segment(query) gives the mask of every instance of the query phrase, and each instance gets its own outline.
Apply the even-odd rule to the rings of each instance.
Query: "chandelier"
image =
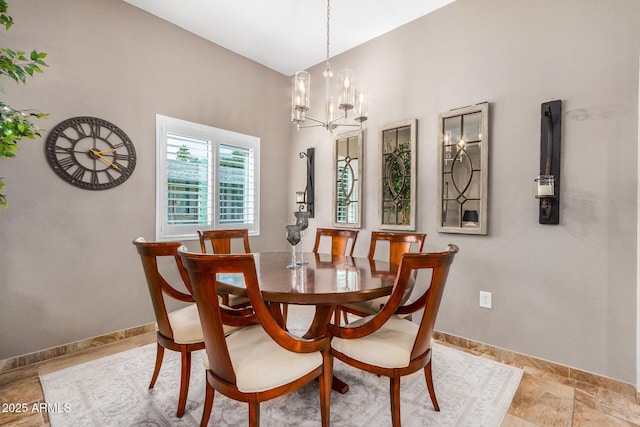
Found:
[[[330,53],[330,0],[327,0],[326,37],[326,68],[324,72],[326,96],[325,101],[325,119],[321,120],[307,115],[310,107],[310,74],[305,71],[295,72],[294,85],[292,92],[292,114],[291,121],[296,124],[297,129],[320,126],[332,132],[339,126],[362,127],[362,122],[367,121],[367,90],[363,87],[354,88],[353,81],[354,71],[346,68],[338,73],[338,97],[330,96],[332,72],[329,61]],[[355,109],[352,123],[347,122],[349,111]],[[313,122],[312,124],[305,124],[306,120]]]

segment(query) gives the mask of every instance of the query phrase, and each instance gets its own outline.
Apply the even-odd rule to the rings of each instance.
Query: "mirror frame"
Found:
[[[339,228],[361,228],[363,223],[362,217],[363,213],[364,195],[363,188],[364,148],[363,144],[364,132],[361,130],[336,135],[333,139],[333,226]],[[338,160],[339,145],[340,141],[349,140],[356,137],[357,142],[356,157],[350,156],[352,158],[357,158],[358,162],[358,170],[353,173],[356,181],[356,188],[358,196],[356,213],[357,219],[352,222],[338,222]]]
[[[379,229],[400,230],[414,231],[416,228],[416,173],[417,155],[416,151],[417,141],[417,119],[411,119],[387,124],[379,128],[379,190],[378,197]],[[409,127],[409,169],[410,167],[409,177],[410,181],[408,222],[405,224],[389,223],[385,223],[384,214],[384,163],[385,159],[384,150],[384,136],[385,132],[401,129]]]
[[[489,156],[489,102],[478,104],[453,110],[440,114],[439,121],[438,154],[438,190],[437,194],[438,200],[438,232],[468,234],[487,235]],[[445,130],[445,120],[457,117],[461,117],[460,130],[461,140],[464,133],[464,116],[481,113],[477,139],[470,141],[479,145],[480,166],[475,166],[471,160],[467,160],[470,170],[469,179],[461,194],[454,182],[454,189],[459,192],[453,198],[449,193],[449,188],[445,189],[445,173],[452,174],[453,162],[449,168],[449,171],[445,170],[445,155],[451,156],[451,147],[456,148],[456,154],[450,161],[464,160],[460,154],[466,155],[470,159],[466,151],[457,149],[453,141],[447,141]],[[468,199],[460,198],[467,190],[475,173],[480,174],[476,182],[480,187],[478,191],[479,197],[477,204],[477,223],[471,222],[464,225],[462,220],[463,204]],[[445,225],[447,206],[446,200],[458,203],[457,226]],[[449,146],[449,152],[445,153],[445,148]],[[469,197],[469,201],[475,198]],[[465,200],[461,204],[460,200]]]

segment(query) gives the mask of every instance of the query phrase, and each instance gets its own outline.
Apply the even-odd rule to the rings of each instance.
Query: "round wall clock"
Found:
[[[105,120],[93,117],[74,117],[59,123],[50,133],[46,142],[46,155],[48,162],[56,174],[71,184],[81,188],[92,190],[102,190],[112,188],[121,184],[129,178],[133,172],[136,164],[136,154],[134,146],[128,136],[117,126]]]

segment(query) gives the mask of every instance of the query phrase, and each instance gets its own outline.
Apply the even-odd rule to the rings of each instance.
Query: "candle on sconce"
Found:
[[[305,203],[305,192],[303,191],[297,191],[296,194],[296,203],[301,204]]]
[[[554,193],[553,186],[548,184],[538,184],[538,195],[553,195]]]
[[[537,196],[554,196],[554,175],[541,175],[536,178],[537,184]]]

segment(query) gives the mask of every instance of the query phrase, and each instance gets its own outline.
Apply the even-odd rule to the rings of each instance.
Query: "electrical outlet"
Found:
[[[480,291],[479,299],[479,303],[480,307],[485,308],[491,309],[492,307],[492,292]]]

